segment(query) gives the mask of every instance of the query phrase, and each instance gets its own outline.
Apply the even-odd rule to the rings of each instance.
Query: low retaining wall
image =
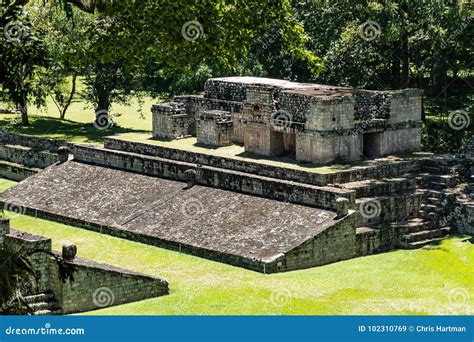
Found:
[[[142,300],[162,296],[168,294],[168,283],[163,280],[150,277],[106,265],[93,262],[84,259],[76,258],[67,262],[75,267],[74,278],[74,282],[67,281],[66,283],[62,283],[58,277],[53,276],[51,286],[62,309],[65,314],[90,311],[93,310]],[[58,271],[57,263],[52,263],[52,273],[57,275]]]
[[[403,161],[393,162],[387,165],[374,166],[350,170],[343,170],[332,173],[319,173],[280,167],[247,161],[215,156],[207,154],[192,152],[149,144],[129,141],[112,137],[105,137],[104,142],[105,148],[147,155],[185,162],[250,173],[262,176],[321,186],[338,183],[344,183],[374,178],[391,177],[395,177],[406,173],[415,171],[419,169],[421,160]]]
[[[337,223],[316,236],[287,253],[266,267],[269,272],[294,270],[324,265],[356,257],[358,248],[356,244],[356,235],[355,224],[358,213],[353,211]]]
[[[102,308],[146,299],[169,294],[168,283],[164,280],[146,276],[126,270],[102,264],[79,258],[64,261],[70,266],[74,267],[73,280],[62,281],[59,276],[59,268],[55,258],[46,253],[39,252],[32,255],[31,260],[37,276],[37,284],[29,284],[28,288],[23,289],[29,293],[52,292],[59,305],[65,314],[89,311]],[[26,251],[41,250],[55,254],[59,257],[58,253],[52,252],[51,239],[11,230],[5,236],[4,243],[20,248]]]
[[[156,177],[187,181],[186,171],[195,170],[197,184],[255,195],[282,201],[288,201],[292,203],[303,204],[327,209],[336,210],[336,197],[347,197],[351,203],[355,203],[355,192],[351,190],[329,187],[320,187],[271,178],[235,171],[206,166],[198,166],[194,164],[120,151],[116,151],[85,145],[76,145],[74,149],[74,160],[85,163],[128,171]]]
[[[473,235],[474,237],[474,203],[471,202],[470,204],[466,203],[459,203],[460,202],[456,203],[456,209],[452,211],[454,225],[459,233]]]
[[[27,147],[12,145],[0,145],[0,159],[6,160],[11,162],[20,164],[24,165],[28,167],[45,168],[59,161],[57,155],[52,153],[48,151],[37,151]]]
[[[392,250],[398,247],[399,243],[399,236],[400,234],[397,227],[388,225],[381,228],[368,228],[366,227],[357,229],[356,240],[356,257],[364,256],[373,254],[380,253]]]
[[[52,139],[21,134],[9,132],[0,129],[0,143],[2,144],[19,145],[31,147],[32,149],[44,151],[48,151],[56,153],[59,147],[64,146],[68,146],[72,148],[73,144],[62,140]]]
[[[35,174],[39,171],[38,169],[25,167],[13,163],[5,162],[0,162],[0,177],[3,178],[19,182]]]

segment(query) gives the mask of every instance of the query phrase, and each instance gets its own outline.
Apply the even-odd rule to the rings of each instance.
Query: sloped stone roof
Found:
[[[268,261],[290,250],[317,235],[336,222],[334,212],[207,187],[195,186],[187,190],[184,183],[70,161],[60,165],[54,165],[16,185],[0,195],[0,201],[10,203],[75,219],[120,229],[158,239],[257,260]]]

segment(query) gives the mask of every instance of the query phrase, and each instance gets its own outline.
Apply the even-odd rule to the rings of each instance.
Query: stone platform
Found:
[[[355,245],[355,218],[353,214],[337,220],[335,212],[197,185],[187,188],[185,183],[70,161],[59,165],[54,165],[16,185],[0,195],[0,202],[23,207],[27,214],[49,218],[135,240],[181,251],[265,272],[274,272],[318,265],[353,257]],[[323,240],[317,241],[320,234],[335,240],[330,247]],[[303,253],[298,251],[305,245]]]
[[[431,157],[432,153],[417,152],[404,155],[396,155],[356,162],[323,166],[311,163],[302,163],[287,157],[268,157],[245,152],[243,147],[238,145],[211,148],[198,144],[195,138],[176,140],[152,139],[148,134],[130,133],[105,138],[104,143],[105,148],[109,149],[165,158],[173,160],[210,166],[249,173],[308,184],[323,186],[330,184],[351,182],[383,177],[395,177],[419,169],[422,164]]]

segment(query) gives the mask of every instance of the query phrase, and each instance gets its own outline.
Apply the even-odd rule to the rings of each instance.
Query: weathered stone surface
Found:
[[[77,253],[77,246],[73,244],[66,244],[62,246],[62,257],[66,260],[73,260],[75,257]]]
[[[32,284],[25,294],[52,293],[52,298],[59,303],[60,313],[74,313],[88,311],[150,298],[168,294],[168,283],[164,280],[147,276],[112,266],[80,258],[73,258],[65,257],[64,261],[74,269],[74,281],[68,280],[64,282],[60,279],[58,265],[55,259],[51,257],[49,253],[60,255],[51,249],[51,239],[12,230],[6,237],[5,242],[14,248],[20,248],[25,251],[42,250],[48,253],[34,253],[30,258],[37,277],[36,284]],[[74,249],[69,245],[67,254]]]
[[[139,235],[145,235],[156,239],[253,259],[268,260],[317,235],[334,224],[335,213],[314,208],[205,187],[195,186],[185,191],[182,183],[73,162],[68,162],[61,165],[49,168],[19,184],[0,195],[1,200],[30,208],[62,215],[70,218],[112,227]]]
[[[181,97],[180,101],[187,104],[183,113],[174,111],[156,110],[167,105],[158,105],[153,107],[154,137],[164,137],[177,138],[181,136],[174,133],[181,124],[170,124],[170,118],[186,117],[196,123],[198,141],[219,146],[233,142],[244,143],[246,151],[269,156],[294,155],[296,160],[324,164],[342,161],[352,161],[411,151],[420,150],[421,124],[421,91],[416,89],[407,89],[389,92],[371,91],[315,84],[306,84],[274,79],[249,77],[210,78],[205,84],[203,97],[198,101]],[[207,110],[228,110],[229,121],[223,134],[223,127],[208,119],[209,115],[203,115]],[[226,137],[222,143],[221,134]]]

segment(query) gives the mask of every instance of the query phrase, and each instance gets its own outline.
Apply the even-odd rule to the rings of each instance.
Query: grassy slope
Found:
[[[25,216],[12,217],[12,228],[53,238],[53,247],[59,251],[63,243],[72,242],[77,243],[79,256],[167,279],[170,283],[171,295],[96,311],[91,314],[137,314],[144,315],[169,314],[173,315],[200,314],[218,315],[227,314],[399,314],[470,314],[474,305],[474,246],[463,237],[455,237],[445,240],[438,248],[409,251],[401,250],[337,263],[311,269],[279,274],[267,275],[207,260],[56,223]],[[0,181],[0,192],[15,182]],[[449,301],[450,295],[459,294],[454,301]],[[466,295],[470,297],[467,302],[461,301]]]

